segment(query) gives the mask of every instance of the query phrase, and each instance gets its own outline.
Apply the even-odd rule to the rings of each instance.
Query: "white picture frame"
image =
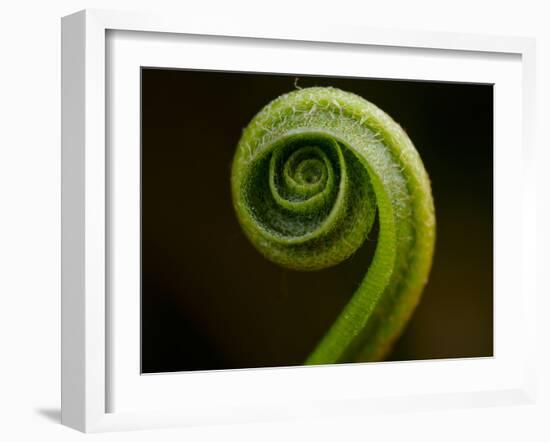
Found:
[[[371,412],[531,403],[535,396],[534,355],[536,303],[535,286],[534,179],[532,175],[535,80],[535,44],[534,39],[409,31],[397,32],[377,29],[311,25],[276,29],[243,21],[229,23],[197,20],[192,17],[166,17],[144,14],[95,10],[85,10],[62,19],[62,423],[80,431],[89,432],[334,415],[345,415]],[[515,103],[513,113],[499,117],[501,124],[516,125],[511,140],[504,140],[496,131],[495,148],[511,153],[500,158],[495,179],[495,255],[502,277],[495,280],[495,295],[499,290],[503,295],[496,299],[495,327],[500,327],[501,351],[495,345],[495,357],[482,360],[383,364],[356,364],[307,368],[307,376],[298,369],[239,370],[192,374],[192,382],[177,386],[177,375],[162,375],[144,378],[134,369],[136,353],[117,351],[117,339],[135,328],[135,322],[119,333],[110,292],[113,288],[110,260],[117,260],[110,245],[117,240],[116,223],[110,216],[118,197],[112,194],[111,167],[119,167],[108,149],[114,138],[106,125],[120,122],[109,106],[109,82],[118,75],[108,67],[121,52],[112,52],[108,35],[129,35],[136,32],[145,39],[168,37],[178,44],[188,36],[245,42],[256,45],[265,40],[285,48],[300,45],[329,46],[335,54],[342,48],[374,48],[381,53],[398,47],[402,53],[424,49],[431,58],[437,71],[437,58],[468,55],[479,62],[502,55],[513,60],[510,77],[501,77],[510,101]],[[355,379],[366,374],[399,379],[404,371],[419,381],[417,390],[406,390],[406,385],[394,382],[394,390],[362,391],[350,396],[352,386],[343,381],[335,388],[318,391],[315,386],[336,379]],[[510,190],[522,208],[509,216],[513,227],[521,232],[508,246],[521,258],[512,263],[503,258],[498,231],[505,235],[507,227],[500,223],[498,195],[502,199]],[[120,65],[135,67],[147,51],[141,38],[126,39],[127,58],[122,54]],[[515,190],[506,187],[505,172],[521,162],[522,187]],[[170,404],[162,391],[167,388],[180,388],[187,393],[185,401]],[[152,406],[112,406],[112,391],[127,397],[121,404],[138,402],[141,395]],[[149,52],[164,66],[163,54],[170,58],[170,48],[155,46]],[[203,392],[206,381],[216,386],[216,395]],[[291,385],[294,393],[276,394],[285,385]],[[519,333],[511,331],[510,319],[513,313]],[[509,290],[517,290],[514,302],[507,302]],[[130,360],[130,371],[116,371]],[[498,68],[486,67],[494,75],[501,75]],[[436,383],[434,368],[443,374]],[[263,390],[267,379],[273,387]],[[121,124],[123,131],[136,129]],[[504,104],[495,101],[496,111]],[[426,390],[429,381],[434,387]]]

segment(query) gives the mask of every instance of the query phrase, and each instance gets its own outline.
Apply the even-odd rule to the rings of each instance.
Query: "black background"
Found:
[[[272,99],[295,88],[296,75],[210,72],[143,68],[142,81],[142,373],[205,369],[239,368],[301,364],[346,303],[368,267],[376,239],[369,240],[351,259],[331,269],[308,273],[284,270],[264,259],[243,236],[231,205],[230,166],[241,132],[255,114]],[[493,199],[493,88],[489,85],[299,76],[298,87],[333,86],[361,95],[391,115],[408,133],[420,154],[431,178],[437,218],[437,242],[432,272],[420,304],[388,360],[398,360],[492,356],[493,348]]]

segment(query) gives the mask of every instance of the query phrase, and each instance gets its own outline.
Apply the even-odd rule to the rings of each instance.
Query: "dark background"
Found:
[[[142,79],[142,373],[205,369],[242,368],[301,364],[341,310],[366,272],[376,240],[370,240],[349,260],[333,268],[316,272],[295,272],[282,269],[263,258],[246,239],[239,226],[232,207],[230,189],[230,166],[241,132],[255,114],[272,99],[295,88],[296,76],[284,75],[191,71],[143,68]],[[491,85],[299,76],[298,86],[333,86],[361,95],[391,115],[408,133],[420,154],[431,179],[436,210],[437,240],[432,272],[420,304],[388,360],[405,360],[491,356],[493,351],[493,90]]]

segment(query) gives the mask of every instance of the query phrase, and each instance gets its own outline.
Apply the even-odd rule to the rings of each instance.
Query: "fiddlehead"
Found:
[[[295,91],[275,99],[257,114],[243,133],[233,160],[231,182],[234,207],[243,230],[254,246],[268,259],[286,268],[311,271],[335,265],[348,258],[361,246],[371,229],[377,213],[379,230],[374,257],[356,292],[305,363],[312,364],[378,360],[383,358],[406,323],[418,301],[430,271],[435,237],[435,218],[429,180],[417,151],[401,127],[376,106],[356,95],[332,88],[308,88]]]

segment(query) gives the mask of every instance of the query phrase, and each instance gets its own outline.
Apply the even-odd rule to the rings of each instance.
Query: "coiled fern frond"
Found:
[[[404,327],[418,302],[430,271],[435,239],[435,215],[429,179],[419,155],[408,136],[393,119],[373,104],[358,96],[335,88],[317,87],[297,90],[275,99],[259,112],[244,131],[233,159],[231,181],[234,208],[243,231],[258,251],[268,259],[285,268],[304,271],[313,271],[336,265],[347,259],[362,245],[377,219],[379,228],[375,254],[352,298],[305,362],[311,364],[380,360],[385,356]]]

